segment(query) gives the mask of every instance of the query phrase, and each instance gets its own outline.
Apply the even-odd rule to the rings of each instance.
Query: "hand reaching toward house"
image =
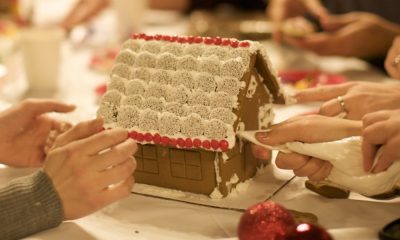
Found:
[[[0,150],[1,154],[0,158],[0,162],[15,167],[37,167],[42,166],[45,156],[44,148],[49,132],[53,130],[62,131],[69,128],[71,124],[50,118],[46,113],[53,112],[58,112],[63,113],[71,111],[76,107],[51,100],[26,100],[0,113]]]
[[[346,114],[345,119],[361,120],[364,115],[373,112],[385,109],[387,110],[400,108],[400,84],[394,83],[388,83],[384,84],[380,83],[354,82],[350,82],[342,84],[329,86],[324,86],[297,92],[295,98],[298,103],[303,103],[321,101],[325,101],[319,109],[319,114],[326,116],[335,116],[341,113],[342,107],[338,99],[339,95],[342,98],[344,110]]]
[[[133,156],[137,149],[136,143],[132,140],[128,138],[128,131],[123,129],[103,130],[103,123],[101,119],[94,120],[80,123],[64,133],[57,137],[52,148],[50,149],[44,165],[44,170],[51,179],[62,201],[64,210],[64,220],[69,220],[79,218],[94,212],[105,206],[122,198],[129,196],[134,182],[132,174],[136,167],[136,161]]]
[[[370,171],[379,148],[382,148],[382,152],[378,159],[376,164],[372,170],[373,173],[378,173],[383,171],[390,167],[395,160],[400,160],[400,153],[398,149],[400,142],[400,110],[393,110],[389,111],[381,111],[368,114],[363,118],[363,130],[362,134],[363,138],[362,147],[364,162],[364,167],[366,171]]]
[[[268,17],[273,21],[276,27],[273,36],[275,40],[280,41],[283,39],[282,27],[285,21],[292,18],[305,16],[306,14],[310,14],[319,19],[323,18],[329,14],[327,9],[323,6],[319,0],[271,0],[268,7],[267,12]]]
[[[256,136],[257,140],[264,144],[274,146],[280,145],[289,142],[298,141],[306,143],[310,143],[327,142],[341,139],[352,136],[360,135],[361,129],[361,122],[315,115],[311,115],[292,118],[282,123],[272,126],[270,132],[266,133],[258,133]],[[280,152],[276,159],[276,165],[280,168],[293,170],[294,174],[298,176],[305,176],[314,181],[320,181],[326,178],[330,173],[332,166],[330,163],[313,157],[292,153],[284,153]],[[252,145],[253,153],[255,153],[257,158],[262,158],[270,151],[260,146]]]
[[[334,16],[326,16],[320,19],[321,26],[325,31],[317,33],[311,34],[303,38],[297,38],[288,36],[284,36],[283,41],[293,46],[303,49],[311,51],[324,56],[334,55],[360,57],[377,57],[384,56],[390,47],[394,38],[400,33],[400,25],[390,22],[379,16],[370,13],[358,12]]]

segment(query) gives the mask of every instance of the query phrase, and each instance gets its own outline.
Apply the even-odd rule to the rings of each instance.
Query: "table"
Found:
[[[236,239],[236,228],[242,212],[237,211],[213,208],[131,194],[130,197],[99,212],[75,221],[64,222],[57,228],[42,232],[26,238],[32,240],[61,239],[80,239],[84,240],[101,239]],[[305,178],[296,178],[270,198],[286,207],[299,211],[310,212],[318,216],[320,224],[324,226],[337,239],[377,239],[377,232],[382,226],[400,216],[400,198],[387,201],[372,201],[356,194],[351,194],[350,199],[334,200],[319,196],[303,188]],[[60,91],[52,97],[77,104],[79,109],[72,115],[68,115],[67,119],[86,119],[93,116],[96,109],[96,97],[93,89],[99,84],[105,81],[105,76],[88,70],[87,65],[91,52],[87,49],[74,50],[69,43],[65,43],[63,51],[64,58],[60,83]],[[305,68],[317,68],[343,74],[352,79],[371,81],[382,81],[387,80],[384,75],[360,60],[337,58],[323,58],[286,48],[280,48],[270,42],[266,42],[267,49],[274,65],[278,69],[293,66]],[[146,30],[151,33],[182,33],[186,22],[182,19],[175,22],[172,29],[167,25],[151,27]],[[24,175],[36,170],[33,169],[22,169],[0,168],[0,184],[15,177]],[[303,111],[304,107],[311,108],[316,106],[289,106],[278,110],[277,121],[281,121],[294,113]],[[19,87],[23,90],[23,73],[11,87]]]

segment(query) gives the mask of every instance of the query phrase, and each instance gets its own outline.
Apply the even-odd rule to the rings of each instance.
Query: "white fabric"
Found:
[[[314,157],[324,160],[329,161],[333,166],[331,173],[327,178],[327,180],[349,190],[368,196],[371,196],[387,192],[391,190],[400,178],[400,161],[395,161],[386,171],[375,174],[365,172],[363,168],[363,159],[361,149],[361,137],[352,137],[336,141],[320,143],[314,143],[310,144],[298,142],[291,142],[276,147],[265,145],[256,140],[255,135],[256,131],[240,132],[240,136],[256,144],[273,150],[277,150],[285,152],[293,152]],[[379,158],[381,154],[377,154]]]

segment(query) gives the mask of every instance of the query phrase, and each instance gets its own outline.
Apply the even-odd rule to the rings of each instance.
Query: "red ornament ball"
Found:
[[[238,228],[238,236],[240,240],[285,240],[286,235],[292,232],[296,225],[295,221],[292,215],[283,207],[271,201],[260,203],[253,206],[246,210],[246,212],[242,216]]]
[[[319,226],[311,224],[306,223],[302,223],[297,225],[287,237],[286,240],[332,240],[332,237],[328,234],[326,230]]]

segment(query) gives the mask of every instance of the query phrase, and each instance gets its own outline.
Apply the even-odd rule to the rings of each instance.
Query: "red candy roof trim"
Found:
[[[174,139],[176,138],[170,138],[166,136],[162,136],[157,133],[153,135],[150,133],[142,133],[134,131],[129,132],[129,137],[139,142],[145,142],[150,143],[152,142],[153,144],[167,146],[185,148],[202,148],[208,150],[222,151],[224,152],[229,149],[229,145],[228,141],[224,140],[219,141],[214,139],[210,141],[211,140],[205,140],[201,141],[201,140],[197,138],[193,139],[189,138],[184,139],[182,138]]]
[[[239,41],[235,39],[232,39],[217,37],[212,38],[212,37],[187,36],[180,36],[172,35],[174,36],[155,34],[157,35],[148,35],[144,33],[136,33],[131,35],[131,39],[142,39],[146,41],[154,40],[161,41],[176,42],[183,43],[187,43],[191,44],[196,43],[198,44],[203,43],[207,45],[214,45],[218,46],[221,45],[225,46],[229,46],[233,48],[243,47],[244,48],[250,47],[250,42],[248,41]]]

